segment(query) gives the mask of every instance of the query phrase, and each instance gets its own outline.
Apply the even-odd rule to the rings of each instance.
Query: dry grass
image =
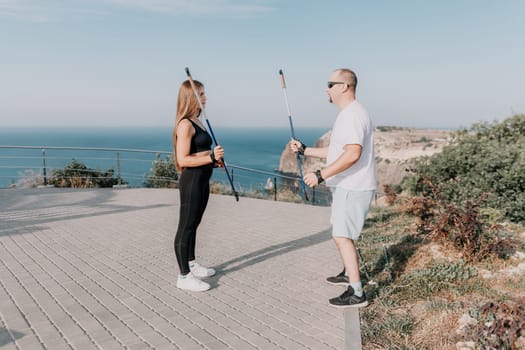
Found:
[[[428,311],[426,309],[416,317],[421,320],[413,332],[411,337],[413,344],[417,345],[419,349],[456,349],[455,342],[455,331],[457,328],[460,315],[459,311],[447,310],[432,310]],[[439,343],[439,347],[435,346]]]
[[[382,208],[375,206],[371,211],[359,245],[365,259],[370,278],[378,284],[365,286],[367,293],[372,299],[371,305],[362,311],[361,317],[362,323],[363,345],[364,350],[389,349],[430,349],[457,350],[456,344],[461,341],[478,340],[458,334],[459,322],[462,315],[474,312],[490,301],[497,304],[509,298],[525,297],[525,274],[517,272],[516,267],[525,261],[518,258],[505,259],[496,257],[478,263],[463,263],[461,252],[436,242],[432,242],[417,234],[416,229],[415,218],[402,212],[398,206]],[[506,234],[519,242],[518,250],[524,251],[525,245],[525,234],[522,226],[506,224],[502,228]],[[394,279],[391,283],[388,279],[388,265],[382,250],[383,245],[387,245]],[[511,349],[519,349],[523,339],[519,339]]]

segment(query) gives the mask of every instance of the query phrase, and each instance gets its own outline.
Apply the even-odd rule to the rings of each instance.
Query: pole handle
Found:
[[[188,67],[186,67],[185,70],[187,76],[191,86],[194,91],[196,91],[196,87],[193,80],[190,72]],[[199,103],[200,105],[200,99],[198,99]]]
[[[283,71],[282,70],[281,68],[279,71],[279,72],[281,83],[283,89],[286,89],[286,84]]]

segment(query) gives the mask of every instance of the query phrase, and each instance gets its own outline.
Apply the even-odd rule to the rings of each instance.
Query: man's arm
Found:
[[[329,177],[333,176],[349,168],[355,164],[359,159],[361,155],[362,150],[362,146],[358,144],[348,144],[344,146],[344,151],[336,160],[320,171],[321,179],[325,179]],[[319,179],[316,173],[309,173],[304,176],[304,181],[308,186],[313,187],[319,184]]]
[[[326,158],[328,153],[328,147],[317,148],[313,147],[307,147],[305,150],[304,155],[306,156],[310,156],[320,158]]]
[[[362,146],[358,144],[348,144],[344,146],[344,152],[332,163],[328,165],[328,166],[321,170],[321,174],[323,178],[327,178],[335,175],[341,172],[346,170],[355,164],[359,159],[361,155],[362,150]]]
[[[306,156],[310,156],[320,158],[326,158],[328,153],[328,147],[306,147],[305,145],[304,154]],[[303,145],[300,141],[292,139],[289,143],[291,150],[295,153],[299,152]]]

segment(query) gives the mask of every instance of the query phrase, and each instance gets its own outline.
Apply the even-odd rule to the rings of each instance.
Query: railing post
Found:
[[[118,152],[116,153],[117,161],[117,172],[118,186],[122,185],[121,184],[121,179],[120,162],[120,153]]]
[[[348,308],[344,310],[345,326],[345,350],[362,350],[362,343],[361,336],[360,321],[359,308]]]
[[[275,176],[274,179],[274,201],[277,201],[277,180]]]
[[[43,174],[44,186],[47,186],[47,180],[46,165],[45,150],[46,149],[42,148],[43,167]]]

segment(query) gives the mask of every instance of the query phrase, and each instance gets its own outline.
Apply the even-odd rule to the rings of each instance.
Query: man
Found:
[[[359,264],[357,252],[354,242],[359,239],[368,211],[376,189],[376,175],[373,136],[373,127],[367,111],[356,99],[357,78],[354,72],[346,68],[335,70],[329,77],[327,92],[330,102],[339,107],[340,111],[333,126],[329,146],[324,148],[307,147],[298,140],[291,140],[289,144],[292,151],[309,156],[327,158],[326,167],[305,175],[304,180],[308,186],[314,187],[326,180],[326,185],[332,188],[333,196],[331,213],[332,235],[343,262],[345,269],[341,274],[327,279],[328,284],[348,284],[347,290],[339,296],[329,300],[331,305],[337,307],[360,307],[368,305],[359,274]]]

